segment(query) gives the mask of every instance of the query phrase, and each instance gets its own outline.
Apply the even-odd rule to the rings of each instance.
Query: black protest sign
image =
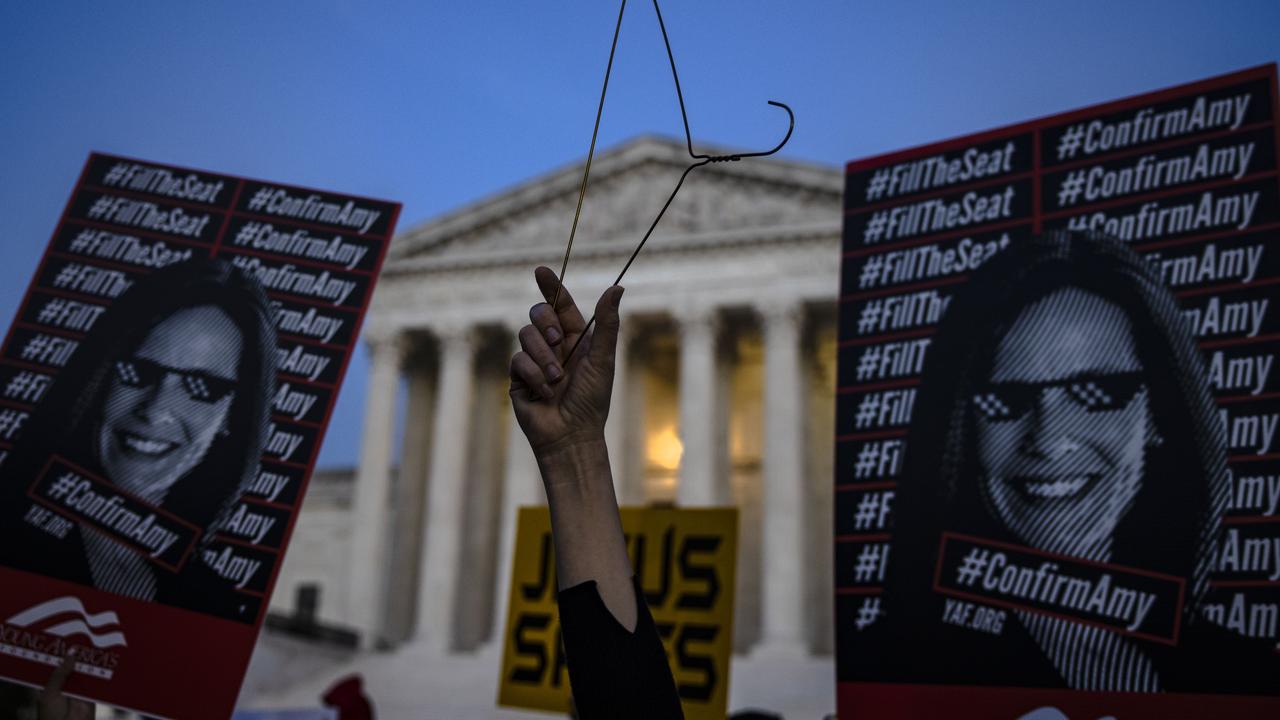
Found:
[[[1046,704],[1080,716],[1204,712],[1227,718],[1276,711],[1280,664],[1280,514],[1275,470],[1280,404],[1272,371],[1280,336],[1275,301],[1280,269],[1272,255],[1280,232],[1276,68],[1263,67],[847,165],[839,330],[835,490],[838,711],[843,715],[898,717],[900,708],[972,718],[1006,710],[1012,718]]]
[[[81,658],[66,687],[78,695],[167,717],[225,717],[230,714],[349,358],[397,217],[399,204],[94,153],[88,160],[0,351],[0,585],[5,588],[0,613],[0,676],[39,685],[70,648]]]

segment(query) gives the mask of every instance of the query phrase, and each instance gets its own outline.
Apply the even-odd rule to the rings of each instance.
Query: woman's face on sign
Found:
[[[109,383],[103,405],[103,415],[97,438],[99,462],[110,481],[154,504],[160,504],[171,487],[202,460],[216,436],[227,431],[228,415],[234,399],[243,340],[240,332],[225,311],[211,305],[182,309],[156,325],[131,355],[116,360],[109,370]]]
[[[997,347],[988,383],[978,388],[972,399],[983,491],[995,514],[1021,542],[1043,550],[1102,560],[1108,558],[1115,528],[1131,506],[1143,479],[1145,448],[1153,433],[1144,376],[1128,318],[1118,306],[1084,290],[1066,287],[1024,308]]]

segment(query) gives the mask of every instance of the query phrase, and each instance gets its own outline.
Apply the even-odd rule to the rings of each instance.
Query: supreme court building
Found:
[[[838,168],[767,158],[711,164],[692,173],[626,278],[618,365],[607,435],[619,500],[623,505],[736,506],[741,510],[734,646],[744,659],[776,651],[802,656],[829,656],[833,649],[831,567],[836,298],[839,280],[842,173]],[[539,300],[531,272],[540,263],[558,270],[583,173],[579,162],[401,232],[390,248],[364,330],[371,358],[360,462],[354,473],[318,471],[309,491],[271,603],[276,614],[297,613],[300,599],[319,622],[355,631],[359,645],[325,660],[310,652],[304,665],[318,674],[352,667],[373,678],[368,658],[378,655],[459,658],[491,653],[502,631],[516,507],[544,503],[536,466],[509,408],[507,366],[530,306]],[[622,266],[690,160],[683,142],[644,136],[597,155],[566,280],[586,314]],[[245,694],[283,686],[271,659],[255,657]],[[276,642],[268,629],[260,646]]]

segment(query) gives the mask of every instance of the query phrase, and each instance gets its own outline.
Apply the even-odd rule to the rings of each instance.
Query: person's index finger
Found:
[[[567,288],[562,287],[554,271],[544,266],[539,266],[535,271],[535,278],[541,292],[548,303],[555,302],[557,314],[562,328],[566,334],[574,334],[581,333],[586,326],[586,322],[573,299]],[[559,296],[557,300],[557,290],[559,290]]]

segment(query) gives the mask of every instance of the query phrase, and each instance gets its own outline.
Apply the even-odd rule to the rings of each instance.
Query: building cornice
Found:
[[[480,230],[578,191],[581,182],[582,160],[523,182],[512,188],[467,205],[409,229],[395,238],[389,252],[388,265],[393,266],[445,243],[450,239]],[[735,163],[718,163],[699,170],[701,174],[730,176],[735,179],[774,185],[781,189],[794,189],[831,194],[837,203],[843,188],[842,169],[770,157],[772,158]],[[648,164],[655,164],[681,169],[689,164],[689,157],[684,143],[656,136],[642,136],[602,153],[593,160],[592,183],[600,183]],[[695,149],[716,154],[727,154],[735,151],[700,145]]]
[[[788,243],[839,240],[841,228],[839,221],[775,227],[739,229],[675,236],[654,235],[646,245],[644,253],[649,256],[746,247],[758,248]],[[384,278],[467,269],[508,266],[527,268],[533,264],[559,261],[561,248],[543,246],[484,251],[435,256],[429,255],[407,258],[388,263],[381,272]],[[574,258],[580,261],[587,260],[626,259],[634,250],[639,237],[581,246],[575,249]]]

